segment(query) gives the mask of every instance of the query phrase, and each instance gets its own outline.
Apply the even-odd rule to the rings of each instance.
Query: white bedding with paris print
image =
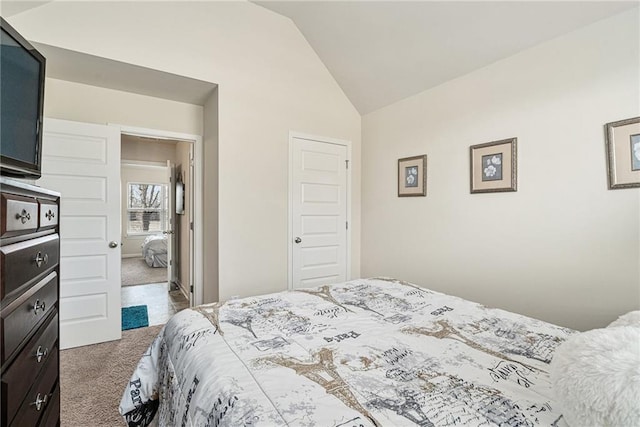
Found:
[[[200,306],[180,312],[168,322],[139,363],[123,393],[120,410],[129,426],[145,426],[156,423],[162,426],[447,426],[564,426],[564,422],[553,400],[547,369],[555,348],[574,331],[523,316],[484,306],[392,279],[358,279],[346,283],[303,289]]]

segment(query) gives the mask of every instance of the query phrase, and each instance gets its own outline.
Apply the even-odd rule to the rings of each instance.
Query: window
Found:
[[[151,184],[129,183],[128,188],[127,215],[127,234],[131,235],[138,234],[155,234],[166,229],[167,213],[167,185],[156,183]]]

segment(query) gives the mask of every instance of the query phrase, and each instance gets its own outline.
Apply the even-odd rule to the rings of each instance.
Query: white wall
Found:
[[[206,218],[203,225],[205,237],[203,244],[205,257],[203,274],[205,282],[210,285],[203,288],[203,302],[218,301],[220,297],[219,275],[219,254],[221,245],[219,241],[219,231],[220,227],[219,218],[220,209],[219,204],[220,168],[205,167],[204,171],[203,184],[204,211],[202,215]],[[219,147],[219,94],[217,87],[204,105],[204,161],[205,165],[218,165],[220,160]],[[197,253],[193,257],[197,259]],[[227,292],[232,292],[230,288]]]
[[[199,106],[116,90],[60,80],[47,78],[45,84],[45,98],[44,113],[45,117],[92,123],[104,124],[109,123],[199,135],[203,133],[203,107]]]
[[[364,276],[384,275],[393,276],[489,305],[496,306],[578,329],[604,326],[622,313],[640,307],[640,189],[607,190],[604,123],[640,115],[640,59],[638,29],[638,8],[546,43],[363,117],[363,207],[362,272]],[[469,194],[469,146],[512,137],[518,137],[518,189],[517,193]],[[397,158],[428,154],[428,197],[397,198]]]
[[[173,164],[179,163],[177,156],[177,142],[173,141],[169,142],[152,140],[143,142],[136,138],[132,138],[125,134],[121,136],[121,159],[136,162],[160,162],[166,165],[167,159]]]
[[[11,18],[10,23],[30,40],[211,82],[218,84],[219,118],[218,148],[219,162],[219,298],[225,299],[232,295],[248,295],[284,290],[287,285],[287,190],[288,134],[290,130],[353,141],[353,220],[352,272],[356,278],[360,271],[360,117],[304,38],[290,20],[251,3],[242,2],[52,2]],[[62,93],[48,103],[65,102]],[[206,288],[206,295],[215,295],[217,290]],[[214,237],[205,235],[205,243]],[[205,249],[205,266],[209,254]],[[205,169],[216,167],[206,163]]]

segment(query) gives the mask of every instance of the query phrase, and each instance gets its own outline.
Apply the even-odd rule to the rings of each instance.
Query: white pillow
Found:
[[[595,426],[636,427],[640,424],[640,331],[639,312],[632,312],[620,318],[607,328],[592,330],[572,335],[557,348],[550,365],[550,376],[556,400],[566,421],[572,427]],[[623,326],[631,324],[635,326]]]
[[[632,311],[621,316],[616,320],[607,326],[607,328],[622,326],[636,326],[640,327],[640,310]]]

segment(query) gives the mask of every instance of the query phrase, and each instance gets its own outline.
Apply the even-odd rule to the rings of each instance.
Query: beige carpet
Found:
[[[147,265],[143,258],[123,258],[122,263],[121,274],[122,286],[129,286],[141,284],[167,282],[167,268],[154,268]]]
[[[124,331],[121,340],[64,350],[60,354],[61,416],[61,427],[75,427],[80,426],[107,427],[124,426],[125,424],[118,411],[119,404],[125,386],[141,357],[161,329],[163,325]]]

